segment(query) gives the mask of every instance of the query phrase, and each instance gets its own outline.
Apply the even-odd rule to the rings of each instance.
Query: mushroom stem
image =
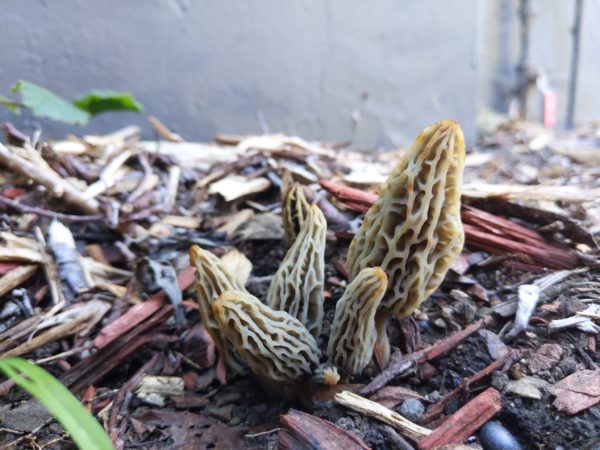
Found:
[[[375,327],[377,336],[375,344],[377,359],[381,359],[377,361],[382,367],[386,367],[389,362],[391,352],[390,347],[387,330],[387,326],[389,315],[388,311],[383,310],[376,313],[375,320]]]

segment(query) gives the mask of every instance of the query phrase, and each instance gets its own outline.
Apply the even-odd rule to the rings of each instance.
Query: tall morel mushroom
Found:
[[[217,257],[194,244],[189,251],[190,264],[196,268],[196,288],[198,296],[199,311],[202,323],[212,338],[226,364],[239,373],[245,373],[244,364],[224,341],[222,331],[213,314],[212,305],[223,292],[233,290],[245,292],[245,288]]]
[[[316,339],[321,330],[323,315],[324,264],[325,242],[327,225],[324,215],[316,205],[311,205],[297,237],[285,256],[269,287],[266,304],[275,310],[285,311],[300,320],[300,321]]]
[[[246,362],[252,372],[264,381],[274,381],[286,383],[293,383],[311,374],[318,364],[319,352],[316,342],[300,321],[283,311],[275,311],[250,294],[237,291],[226,291],[212,305],[213,312],[223,334],[226,344]]]
[[[363,268],[380,266],[388,275],[388,287],[377,314],[378,330],[378,344],[385,360],[389,360],[389,346],[386,329],[386,319],[389,314],[407,316],[439,286],[452,262],[461,251],[464,239],[460,215],[460,195],[465,155],[464,136],[458,124],[451,120],[444,120],[424,129],[392,172],[382,188],[379,198],[366,214],[363,222],[350,245],[347,258],[351,279],[355,278]]]
[[[297,183],[293,183],[284,196],[282,207],[282,219],[284,231],[288,241],[290,244],[295,241],[306,218],[310,209],[310,205],[305,196],[302,186]]]
[[[387,288],[387,276],[380,267],[363,269],[347,287],[344,293],[337,303],[327,350],[327,354],[331,362],[336,366],[353,375],[359,375],[371,360],[376,337],[375,320],[376,311]]]

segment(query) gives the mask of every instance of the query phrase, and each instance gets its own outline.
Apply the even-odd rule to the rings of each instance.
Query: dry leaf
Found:
[[[552,386],[550,390],[556,398],[552,405],[558,410],[567,412],[569,414],[575,414],[600,403],[600,369],[594,370],[581,370],[565,378]]]
[[[223,263],[236,277],[240,284],[245,285],[249,277],[253,267],[251,261],[241,252],[234,248],[226,253],[220,258]]]

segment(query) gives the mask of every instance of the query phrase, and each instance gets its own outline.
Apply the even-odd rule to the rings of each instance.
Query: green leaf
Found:
[[[12,91],[20,93],[22,98],[22,103],[31,110],[33,114],[39,117],[46,117],[51,119],[73,124],[84,125],[88,122],[90,117],[89,113],[80,109],[61,97],[38,85],[24,80],[20,80],[13,86]]]
[[[93,116],[106,111],[118,111],[127,110],[137,112],[143,112],[143,107],[129,92],[118,92],[110,90],[93,90],[73,102],[79,108],[86,111]]]
[[[16,101],[10,99],[1,95],[0,96],[0,105],[4,106],[17,115],[20,111],[20,109],[23,105],[20,103]]]
[[[0,369],[18,385],[27,391],[43,404],[56,419],[69,433],[80,450],[115,450],[104,430],[96,420],[83,406],[72,393],[67,390],[56,378],[40,367],[20,358],[11,357],[0,359]]]

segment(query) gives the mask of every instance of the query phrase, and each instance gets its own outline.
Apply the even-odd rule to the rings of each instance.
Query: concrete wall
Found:
[[[474,0],[453,0],[451,8],[446,0],[409,1],[379,0],[367,3],[357,0],[250,1],[132,0],[5,0],[2,4],[0,93],[6,93],[17,78],[34,81],[70,99],[92,88],[111,88],[131,91],[146,107],[145,114],[154,114],[188,140],[208,140],[215,132],[252,133],[261,132],[261,114],[270,130],[337,142],[352,141],[357,148],[386,147],[409,143],[423,126],[445,117],[460,119],[468,136],[473,134],[475,108],[478,2]],[[84,131],[110,131],[130,122],[143,126],[147,135],[151,135],[144,115],[122,113],[96,117]],[[57,136],[77,129],[48,121],[40,121],[46,135]],[[0,120],[12,119],[20,126],[30,130],[37,122],[26,116],[15,118],[1,110]]]
[[[507,112],[509,107],[509,96],[515,82],[515,70],[519,56],[519,22],[518,18],[519,0],[485,1],[481,1],[481,41],[478,106],[494,109],[501,112]],[[547,75],[552,86],[557,92],[559,125],[564,123],[567,105],[567,94],[570,72],[572,37],[571,32],[574,20],[575,0],[545,0],[541,2],[531,0],[530,53],[530,65],[538,67]],[[600,2],[593,0],[584,0],[578,81],[576,98],[575,123],[580,124],[600,119]],[[530,118],[541,119],[541,99],[532,94],[529,104]]]
[[[83,130],[48,121],[38,121],[27,115],[15,117],[0,107],[0,120],[12,120],[27,131],[41,125],[47,136],[61,136],[68,132],[108,132],[126,124],[140,124],[148,137],[152,135],[145,116],[154,114],[188,140],[208,140],[215,133],[258,133],[266,124],[270,130],[336,142],[352,141],[356,148],[385,147],[407,144],[424,125],[448,116],[460,120],[468,136],[473,136],[477,108],[486,107],[506,112],[518,56],[518,0],[376,0],[368,4],[359,0],[251,0],[240,2],[217,0],[3,0],[0,33],[0,94],[6,94],[16,79],[32,80],[70,99],[92,88],[110,88],[131,91],[147,107],[144,115],[120,113],[97,117]],[[574,0],[532,1],[531,62],[545,70],[558,92],[560,119],[564,118]],[[585,0],[581,61],[576,116],[578,123],[600,118],[600,2]]]

